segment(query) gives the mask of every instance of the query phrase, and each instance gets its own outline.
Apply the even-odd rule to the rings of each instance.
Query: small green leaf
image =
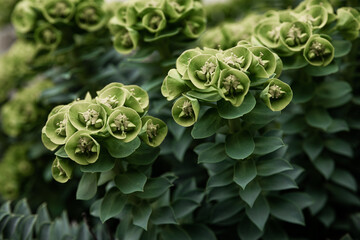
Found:
[[[226,186],[227,185],[233,182],[233,177],[234,173],[232,168],[231,168],[219,173],[209,177],[207,184],[207,188],[218,187]]]
[[[345,170],[336,168],[338,169],[335,169],[330,178],[332,181],[338,184],[355,192],[357,191],[357,185],[356,180],[351,173]]]
[[[212,214],[212,218],[211,222],[213,223],[217,223],[228,220],[229,219],[234,216],[243,209],[245,204],[237,198],[231,198],[233,199],[228,199],[218,203],[214,206]]]
[[[84,173],[79,183],[76,194],[76,199],[81,200],[88,200],[94,197],[97,191],[97,179],[98,181],[97,174],[95,173]]]
[[[116,215],[120,214],[124,207],[127,201],[127,197],[120,192],[120,191],[115,188],[111,188],[106,194],[102,202],[101,201],[100,214],[100,218],[103,223],[109,219],[116,216]]]
[[[141,193],[144,189],[144,186],[147,180],[147,178],[144,174],[139,172],[134,171],[132,172],[127,172],[119,175],[115,177],[115,183],[122,193],[127,194],[131,194],[131,193],[140,191]]]
[[[293,168],[290,163],[283,159],[279,159],[275,158],[277,159],[266,159],[259,161],[256,163],[257,171],[257,175],[262,176],[269,176],[274,175],[281,172],[293,169]]]
[[[172,204],[172,208],[173,208],[176,219],[182,218],[192,213],[195,209],[199,207],[199,204],[196,202],[190,199],[181,199],[174,201]]]
[[[335,153],[352,158],[354,154],[351,145],[347,142],[339,138],[332,138],[334,139],[329,139],[325,141],[325,147],[329,150]]]
[[[19,215],[30,215],[31,213],[30,207],[29,206],[26,200],[24,199],[22,200],[20,200],[15,206],[13,213]]]
[[[244,159],[251,155],[253,152],[255,148],[255,144],[253,138],[249,133],[244,131],[245,132],[240,132],[233,134],[227,136],[226,139],[225,144],[225,148],[226,154],[230,157],[234,159]]]
[[[306,112],[306,121],[309,125],[313,127],[318,128],[325,130],[331,125],[332,121],[332,119],[328,112],[323,108],[313,108],[307,111]]]
[[[325,178],[325,179],[329,179],[332,174],[334,170],[335,166],[334,160],[328,157],[325,156],[321,156],[316,159],[315,159],[313,163],[316,168]]]
[[[166,240],[192,240],[188,234],[182,229],[178,226],[171,226],[171,225],[166,227],[161,231],[160,236],[161,234],[161,239]]]
[[[237,226],[237,232],[240,239],[252,240],[256,240],[260,238],[263,234],[263,232],[258,229],[250,220],[245,217],[243,218],[242,218]]]
[[[192,224],[190,225],[184,225],[182,226],[183,228],[188,234],[192,240],[215,240],[217,239],[214,233],[206,225],[200,224]]]
[[[245,121],[251,124],[260,125],[265,125],[269,123],[279,116],[281,114],[280,111],[274,111],[270,110],[262,101],[257,103],[255,107],[255,108],[248,113],[243,116],[244,121]]]
[[[335,212],[331,207],[325,207],[317,216],[320,221],[327,227],[331,227],[330,226],[334,221],[336,217]]]
[[[63,158],[69,158],[69,157],[65,151],[64,147],[63,145],[60,149],[55,152],[55,155],[60,157]]]
[[[305,67],[305,71],[311,76],[315,76],[317,77],[322,76],[326,76],[335,73],[339,71],[339,67],[337,63],[334,61],[328,65],[323,67],[317,66],[313,66],[309,65]]]
[[[341,81],[337,80],[339,81],[327,81],[322,83],[316,90],[316,95],[324,99],[336,99],[344,96],[350,93],[351,93],[352,89],[351,85],[345,81]]]
[[[138,137],[133,140],[130,142],[126,143],[118,139],[110,137],[111,138],[107,138],[104,142],[104,144],[111,156],[115,158],[123,158],[127,157],[133,153],[140,145],[141,141]]]
[[[144,191],[143,192],[139,192],[133,193],[137,196],[141,198],[146,199],[156,198],[160,196],[168,190],[172,185],[166,178],[162,177],[160,177],[156,178],[148,179],[144,187]]]
[[[217,143],[219,144],[214,144],[208,148],[205,149],[207,150],[200,152],[200,153],[198,157],[198,163],[217,163],[223,161],[227,157],[225,153],[225,145],[222,143]]]
[[[333,40],[332,43],[335,49],[334,56],[336,58],[344,57],[345,56],[351,51],[352,43],[350,41],[344,40]]]
[[[248,207],[246,207],[246,214],[250,219],[258,228],[261,231],[263,231],[268,218],[270,213],[270,209],[268,204],[265,198],[261,195],[260,195],[255,202],[252,208]]]
[[[280,197],[277,197],[273,196],[268,198],[268,203],[269,201],[271,215],[281,220],[292,223],[301,225],[305,225],[304,217],[301,211],[295,204],[290,201],[287,200]]]
[[[265,155],[269,153],[273,152],[284,146],[285,146],[281,138],[275,137],[256,137],[255,139],[254,137],[255,143],[255,149],[253,153],[253,154],[260,155]]]
[[[201,91],[191,90],[186,93],[188,96],[201,100],[208,102],[215,102],[220,100],[221,98],[218,91],[217,90],[213,91]]]
[[[253,205],[257,198],[261,192],[261,188],[257,180],[256,179],[252,181],[245,187],[245,189],[244,190],[240,189],[239,192],[239,194],[242,200],[243,200],[250,206],[248,207],[253,207]]]
[[[133,220],[133,224],[142,228],[145,230],[147,230],[148,223],[152,210],[151,206],[147,203],[143,203],[138,206],[132,208]]]
[[[275,191],[289,189],[294,189],[298,188],[296,184],[291,178],[284,174],[276,174],[278,175],[273,175],[269,177],[265,177],[261,179],[260,184],[263,190],[268,191]]]
[[[99,158],[96,162],[92,164],[86,165],[81,166],[80,168],[82,172],[89,172],[93,173],[98,172],[105,172],[109,171],[113,168],[115,164],[115,160],[108,154],[104,151],[100,153]]]
[[[243,102],[242,103],[239,107],[235,107],[228,101],[222,100],[217,102],[217,110],[220,116],[225,119],[234,119],[242,116],[248,113],[252,110],[253,110],[256,104],[256,101],[254,96],[250,93],[248,93],[245,97]]]
[[[218,114],[216,109],[212,108],[211,108],[206,111],[202,117],[198,119],[198,120],[194,125],[191,134],[194,139],[200,139],[209,137],[216,133],[218,129],[222,127],[224,124],[222,119]]]
[[[310,206],[314,203],[314,201],[309,194],[302,192],[289,192],[291,193],[286,193],[282,195],[282,197],[294,203],[301,209],[303,209]]]
[[[330,133],[335,133],[343,131],[350,131],[348,123],[345,120],[341,119],[333,119],[332,124],[328,127],[327,132]]]
[[[316,159],[320,154],[322,151],[324,147],[323,141],[321,137],[318,135],[312,135],[312,136],[305,138],[303,144],[303,148],[305,152],[312,161]]]
[[[142,142],[140,146],[140,147],[137,148],[135,152],[134,152],[129,156],[128,156],[124,159],[131,164],[138,165],[148,165],[154,162],[157,158],[160,152],[160,148],[158,147],[153,147],[149,146],[143,142]]]
[[[152,213],[150,218],[151,222],[157,225],[168,224],[177,224],[177,222],[172,208],[167,206],[166,207],[162,207],[154,209]]]
[[[233,179],[235,183],[237,183],[242,189],[246,189],[245,188],[249,182],[250,182],[256,177],[257,173],[256,167],[254,161],[251,159],[247,160],[238,161],[234,168],[234,175]]]

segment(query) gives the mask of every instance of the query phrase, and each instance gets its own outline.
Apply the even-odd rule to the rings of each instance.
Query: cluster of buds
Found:
[[[275,78],[281,74],[282,64],[278,56],[265,47],[256,47],[246,42],[240,42],[238,46],[229,49],[225,51],[206,48],[202,50],[198,48],[185,51],[177,60],[176,65],[176,69],[171,69],[163,82],[161,90],[163,95],[170,101],[181,96],[174,104],[172,111],[173,117],[176,122],[183,126],[190,126],[196,122],[199,112],[199,100],[207,102],[216,102],[222,100],[230,102],[233,107],[239,107],[243,102],[251,87],[262,90],[261,97],[266,105],[273,111],[279,111],[286,107],[290,102],[292,98],[292,92],[290,87],[285,83]]]
[[[165,123],[159,119],[149,116],[145,116],[149,105],[149,98],[147,92],[141,88],[135,85],[124,85],[120,83],[111,83],[101,90],[97,92],[97,96],[93,99],[88,93],[84,100],[77,100],[70,104],[58,106],[53,109],[49,115],[46,124],[42,130],[42,139],[43,143],[48,149],[53,151],[61,147],[66,154],[67,158],[62,156],[57,156],[53,164],[53,177],[60,182],[65,182],[71,177],[72,171],[72,163],[75,162],[80,165],[89,165],[101,160],[100,153],[107,150],[101,144],[109,140],[116,141],[126,144],[133,141],[139,137],[143,142],[152,147],[156,147],[160,145],[166,136],[167,132],[167,127]]]
[[[103,29],[109,19],[107,11],[105,11],[102,0],[93,1],[91,0],[80,1],[82,0],[48,0],[44,1],[28,0],[22,0],[16,5],[12,15],[12,22],[17,33],[21,36],[27,39],[34,39],[39,49],[52,50],[56,49],[59,45],[74,41],[73,32],[85,34]]]
[[[253,43],[265,46],[273,50],[281,56],[287,57],[292,56],[296,57],[301,56],[310,64],[314,66],[326,66],[331,63],[334,57],[334,48],[332,44],[332,40],[329,34],[338,33],[344,38],[348,40],[353,40],[358,37],[360,28],[360,16],[358,11],[352,8],[342,8],[338,9],[336,15],[331,4],[326,0],[306,0],[294,9],[290,9],[281,11],[269,11],[261,21],[256,25],[252,39]]]
[[[114,15],[109,22],[109,28],[114,37],[114,45],[116,50],[121,53],[127,54],[134,50],[138,45],[155,42],[161,39],[168,38],[196,39],[205,30],[206,24],[206,17],[201,3],[193,0],[137,0],[119,3]]]

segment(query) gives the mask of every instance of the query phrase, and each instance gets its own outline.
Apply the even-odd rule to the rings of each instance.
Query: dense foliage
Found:
[[[129,240],[266,239],[356,239],[360,237],[360,201],[358,190],[360,167],[358,163],[360,86],[358,82],[360,16],[357,1],[306,0],[291,8],[291,2],[270,1],[252,2],[232,1],[207,5],[195,0],[139,0],[107,3],[101,0],[22,0],[15,6],[11,19],[19,40],[0,59],[0,100],[1,104],[0,161],[0,201],[11,200],[17,201],[12,208],[9,201],[0,206],[0,239],[125,239]],[[51,221],[50,213],[61,217]],[[41,202],[48,202],[50,214],[45,206]]]

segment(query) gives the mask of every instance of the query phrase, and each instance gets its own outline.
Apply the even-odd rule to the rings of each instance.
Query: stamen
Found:
[[[280,86],[276,85],[273,85],[269,87],[269,92],[268,90],[269,97],[277,99],[281,97],[285,92],[286,91],[282,91]]]

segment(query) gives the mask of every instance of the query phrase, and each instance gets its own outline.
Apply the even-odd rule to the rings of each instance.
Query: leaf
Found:
[[[160,152],[160,148],[158,147],[153,147],[149,146],[143,142],[142,141],[140,147],[137,148],[135,152],[134,152],[129,156],[128,156],[124,159],[131,164],[138,165],[147,165],[153,163],[157,158]]]
[[[310,211],[313,216],[317,214],[318,212],[322,210],[326,203],[328,198],[327,194],[325,190],[320,188],[311,187],[306,190],[307,192],[313,200],[313,204],[309,207],[310,209]]]
[[[330,75],[339,71],[339,67],[337,63],[334,61],[328,65],[324,67],[314,66],[310,65],[306,66],[304,70],[307,71],[305,72],[311,76],[317,76],[315,77],[324,76]]]
[[[253,138],[249,133],[244,131],[245,132],[240,132],[233,134],[227,136],[225,142],[225,148],[226,154],[230,157],[234,159],[244,159],[251,155],[253,152],[255,148],[255,144]]]
[[[332,124],[328,127],[327,132],[330,133],[335,133],[343,131],[350,131],[348,123],[345,120],[341,119],[333,119]]]
[[[63,145],[60,149],[55,152],[55,155],[60,157],[63,158],[69,158],[69,157],[65,151],[65,149]]]
[[[339,81],[327,81],[322,83],[316,90],[316,95],[319,97],[326,99],[336,99],[344,96],[350,93],[351,93],[352,89],[351,85],[345,81],[341,81],[337,80]]]
[[[246,207],[246,214],[253,223],[257,226],[260,231],[263,231],[268,218],[270,213],[270,209],[268,204],[265,198],[261,195],[260,195],[255,202],[252,208],[248,207]]]
[[[278,175],[273,175],[269,177],[265,177],[260,180],[260,184],[263,190],[268,191],[274,191],[290,189],[294,189],[298,188],[296,184],[291,178],[284,174],[276,174]]]
[[[332,138],[334,139],[329,139],[325,141],[325,147],[329,150],[335,153],[352,158],[354,154],[351,145],[347,142],[339,138]]]
[[[347,171],[342,169],[336,168],[333,172],[330,178],[332,181],[338,184],[355,192],[357,191],[357,185],[356,180],[351,173]]]
[[[137,192],[133,194],[141,198],[146,199],[156,198],[160,196],[168,190],[172,185],[166,178],[162,177],[160,177],[156,178],[148,179],[144,187],[144,191],[142,192]]]
[[[51,221],[49,213],[47,209],[47,205],[44,203],[42,204],[41,204],[37,210],[37,214],[36,212],[37,218],[35,228],[37,233],[40,232],[40,229],[43,224],[47,224],[52,222]]]
[[[184,230],[177,226],[168,226],[162,230],[160,234],[162,240],[192,240],[190,237]]]
[[[127,201],[127,197],[120,192],[120,191],[115,188],[111,188],[106,194],[104,198],[101,203],[100,210],[100,218],[102,222],[103,223],[109,219],[112,218],[121,213]]]
[[[200,152],[199,156],[198,157],[198,163],[217,163],[223,161],[227,157],[225,153],[225,145],[222,143],[217,143],[219,144],[214,144],[208,148],[204,151]]]
[[[331,193],[332,195],[332,200],[336,202],[338,202],[344,205],[350,206],[354,206],[359,207],[360,205],[360,200],[358,196],[359,195],[354,194],[346,189],[342,187],[340,187],[333,185],[331,185],[327,187]]]
[[[352,43],[350,41],[346,40],[333,40],[332,43],[335,49],[334,56],[336,58],[344,57],[345,56],[351,51]]]
[[[305,103],[311,100],[313,97],[315,93],[316,85],[313,81],[294,81],[291,87],[293,90],[293,99],[292,101],[297,104],[301,103]]]
[[[218,187],[226,186],[227,185],[233,182],[233,169],[231,168],[229,169],[228,169],[215,175],[209,177],[207,183],[207,188]]]
[[[330,207],[325,207],[317,216],[320,221],[327,227],[331,227],[329,226],[334,222],[336,215],[335,216],[335,211]]]
[[[200,139],[209,137],[216,133],[218,129],[222,127],[224,124],[222,118],[220,118],[218,114],[216,109],[212,108],[210,108],[204,113],[200,119],[195,123],[193,128],[191,132],[191,136],[195,139]]]
[[[244,190],[240,189],[239,192],[239,194],[242,200],[243,200],[250,206],[248,207],[253,207],[253,205],[257,198],[260,194],[262,189],[261,188],[257,180],[253,180],[246,186]]]
[[[313,163],[316,168],[325,178],[325,179],[329,179],[332,174],[334,170],[335,166],[334,160],[328,157],[320,156],[319,158],[315,159],[315,161]]]
[[[157,225],[168,224],[177,224],[177,222],[172,208],[168,206],[164,206],[166,207],[162,207],[154,209],[152,213],[150,218],[151,222]]]
[[[283,159],[279,159],[278,158],[274,159],[267,159],[261,160],[256,163],[257,173],[257,175],[262,176],[269,176],[289,170],[293,169],[293,168],[290,163]]]
[[[243,117],[244,121],[248,122],[250,124],[261,125],[265,125],[269,123],[279,116],[280,115],[280,111],[276,111],[274,112],[269,109],[265,104],[261,102],[257,102],[257,103],[254,109],[252,109],[249,113],[244,115]]]
[[[132,207],[133,223],[133,224],[142,228],[145,230],[147,230],[148,223],[152,210],[151,206],[147,203],[143,203],[133,208]]]
[[[30,215],[31,213],[30,207],[29,206],[26,200],[24,199],[22,200],[20,200],[15,206],[13,213],[19,215]]]
[[[305,117],[308,124],[313,127],[323,129],[321,130],[326,130],[331,124],[332,123],[332,119],[328,112],[323,108],[313,108],[308,111],[306,111],[306,115]]]
[[[250,220],[245,217],[240,220],[238,225],[237,226],[237,232],[240,239],[249,240],[256,240],[260,238],[263,234],[263,232],[258,229]]]
[[[19,235],[19,239],[21,239],[25,240],[31,238],[33,234],[33,228],[37,219],[36,216],[30,215],[23,218],[17,228],[17,232],[16,233],[18,237]]]
[[[275,137],[256,137],[255,139],[254,137],[255,144],[255,148],[253,154],[260,155],[265,155],[269,153],[273,152],[284,146],[285,146],[281,138]]]
[[[322,139],[318,134],[305,138],[303,144],[303,148],[305,152],[312,161],[313,161],[319,156],[322,151],[324,147],[324,145]]]
[[[115,158],[124,158],[129,156],[139,147],[141,142],[139,138],[138,137],[131,141],[132,142],[125,143],[116,138],[110,137],[111,138],[107,138],[104,142],[104,145],[107,149],[111,156]]]
[[[134,171],[132,172],[127,172],[119,175],[115,177],[115,183],[122,193],[126,194],[130,194],[138,191],[142,192],[144,188],[144,186],[147,180],[147,178],[144,174],[139,172]]]
[[[92,173],[99,172],[106,172],[111,170],[115,165],[115,159],[108,154],[106,153],[101,152],[99,156],[99,158],[96,162],[92,164],[86,165],[81,166],[80,169],[83,172],[88,172]]]
[[[270,196],[272,197],[268,197],[268,203],[269,201],[271,215],[281,220],[292,223],[297,224],[304,226],[305,224],[304,217],[301,211],[295,204],[290,201],[287,200],[280,197]]]
[[[286,193],[282,195],[282,197],[294,203],[301,209],[303,209],[310,206],[314,203],[314,201],[309,194],[302,192],[293,192],[289,193]]]
[[[217,239],[215,235],[210,228],[209,229],[206,225],[200,224],[193,224],[189,225],[182,225],[182,228],[185,230],[192,240],[215,240]]]
[[[95,173],[84,173],[79,183],[76,194],[76,199],[81,200],[88,200],[94,197],[97,191],[97,174]]]
[[[186,95],[187,95],[194,98],[202,100],[208,102],[215,102],[220,100],[221,98],[221,97],[217,91],[202,92],[194,90],[191,90],[186,93]]]
[[[199,207],[199,204],[196,202],[190,199],[178,199],[172,203],[172,208],[173,208],[176,219],[182,218],[188,215],[194,211],[195,209]]]
[[[254,96],[250,93],[248,93],[245,97],[243,102],[239,107],[235,107],[228,101],[222,100],[217,102],[217,110],[220,116],[221,117],[225,119],[233,119],[241,117],[246,114],[253,110],[256,104],[256,101]]]
[[[218,203],[214,206],[212,213],[212,216],[211,223],[218,223],[229,219],[234,216],[244,208],[244,203],[238,200],[240,199],[236,198],[231,198],[233,199],[228,199]]]
[[[250,159],[248,160],[246,160],[238,161],[234,168],[234,173],[233,178],[234,182],[238,184],[242,189],[246,189],[245,188],[249,182],[250,182],[256,177],[257,173],[256,167],[254,161],[255,160]]]

